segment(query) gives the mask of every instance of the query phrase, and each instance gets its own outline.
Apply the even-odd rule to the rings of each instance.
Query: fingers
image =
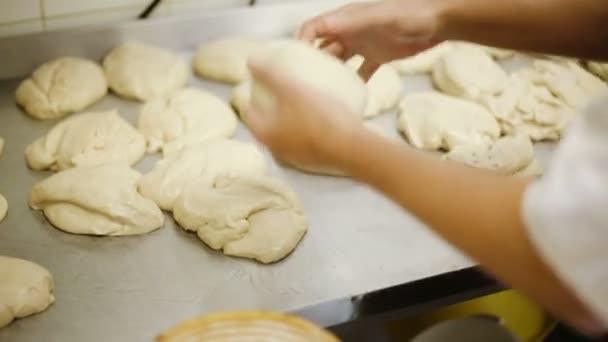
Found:
[[[254,58],[250,58],[248,61],[248,66],[252,76],[257,81],[261,82],[269,91],[278,96],[282,96],[288,94],[289,89],[293,89],[294,85],[290,84],[289,79],[278,70],[268,65],[265,61]]]
[[[242,118],[245,123],[257,140],[266,145],[268,140],[269,122],[272,119],[268,117],[265,117],[263,113],[257,109],[255,105],[251,104],[243,111]]]
[[[335,10],[314,18],[304,23],[297,34],[297,38],[311,43],[318,38],[325,38],[339,36],[344,33],[350,31],[350,27],[353,23],[352,19],[358,19],[354,22],[358,24],[353,27],[360,27],[360,21],[366,17],[361,14],[360,9],[368,6],[364,4],[353,3],[342,7]]]
[[[359,75],[367,82],[373,75],[378,69],[380,66],[379,64],[372,61],[370,61],[366,59],[361,66],[358,71]]]

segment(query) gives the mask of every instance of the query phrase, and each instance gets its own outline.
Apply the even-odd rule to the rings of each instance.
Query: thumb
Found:
[[[365,59],[358,71],[359,75],[367,82],[374,74],[377,71],[380,66],[378,63]]]
[[[269,114],[264,114],[257,108],[255,104],[251,103],[245,110],[242,116],[244,122],[255,137],[256,139],[265,144],[267,140],[268,133],[270,129],[272,119]]]

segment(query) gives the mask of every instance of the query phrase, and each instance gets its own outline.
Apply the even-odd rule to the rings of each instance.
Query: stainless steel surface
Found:
[[[196,44],[209,39],[232,34],[275,36],[289,32],[303,19],[321,10],[310,6],[280,6],[236,11],[178,21],[172,20],[134,24],[112,29],[91,29],[0,40],[0,76],[6,79],[0,82],[0,135],[6,139],[5,153],[0,160],[0,191],[9,201],[9,215],[0,225],[0,254],[24,258],[39,263],[49,269],[55,278],[56,303],[41,314],[17,321],[0,330],[0,341],[145,341],[182,320],[211,311],[240,309],[296,310],[470,267],[472,263],[440,240],[413,217],[367,187],[347,179],[313,176],[280,167],[268,156],[273,175],[286,180],[300,196],[310,223],[309,231],[293,254],[277,264],[263,265],[248,260],[226,257],[205,247],[196,236],[176,227],[169,214],[163,228],[146,236],[109,238],[70,235],[53,228],[40,213],[30,210],[27,205],[27,192],[38,181],[50,175],[46,172],[34,172],[27,169],[23,156],[26,145],[45,133],[55,122],[36,121],[23,114],[14,104],[14,91],[19,79],[37,64],[58,55],[73,54],[98,59],[111,47],[122,40],[136,39],[180,50],[187,57]],[[140,105],[110,95],[89,109],[117,108],[125,118],[134,123]],[[330,312],[319,313],[319,323],[339,323],[350,319],[352,308],[347,300]],[[189,85],[207,89],[226,99],[230,88],[202,81],[193,76]],[[406,78],[406,92],[430,88],[430,81],[425,77]],[[396,139],[395,114],[390,113],[376,120]],[[144,172],[150,169],[158,157],[149,155],[136,167]],[[236,139],[251,142],[251,135],[241,126]]]

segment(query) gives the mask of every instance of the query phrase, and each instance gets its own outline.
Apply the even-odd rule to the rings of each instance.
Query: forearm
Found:
[[[608,60],[608,0],[509,0],[499,1],[477,0],[439,0],[439,26],[437,34],[440,39],[451,40],[465,40],[499,47],[601,60]]]
[[[358,132],[348,147],[340,147],[344,152],[338,152],[341,166],[355,178],[367,183],[385,194],[426,223],[445,239],[476,260],[500,280],[527,293],[559,315],[580,327],[584,325],[590,316],[584,307],[556,277],[538,255],[528,239],[520,213],[523,194],[529,181],[518,178],[503,177],[487,171],[478,170],[443,160],[388,141],[368,132]],[[357,151],[356,157],[345,151]]]

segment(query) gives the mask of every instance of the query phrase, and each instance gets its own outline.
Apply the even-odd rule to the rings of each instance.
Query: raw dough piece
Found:
[[[297,196],[284,184],[276,180],[264,177],[220,177],[213,185],[205,182],[195,184],[184,191],[175,203],[174,218],[186,230],[196,232],[200,239],[213,249],[222,251],[227,255],[254,259],[264,263],[271,263],[282,259],[294,250],[307,230],[307,223]]]
[[[233,37],[210,42],[202,45],[197,49],[194,59],[194,68],[197,74],[204,78],[223,82],[231,84],[237,84],[247,80],[249,73],[247,63],[248,57],[252,54],[264,49],[265,45],[262,41],[253,39]]]
[[[544,169],[542,163],[537,159],[533,159],[533,161],[525,168],[521,170],[514,174],[514,176],[518,177],[529,178],[539,177],[543,175],[544,171]]]
[[[534,160],[534,148],[529,136],[523,135],[510,136],[504,137],[491,144],[473,145],[463,145],[457,146],[444,156],[446,159],[460,162],[473,167],[488,169],[504,175],[513,175],[527,168]]]
[[[254,145],[226,139],[215,139],[187,147],[183,150],[170,155],[159,161],[151,172],[143,176],[139,182],[139,190],[142,195],[153,200],[163,209],[169,211],[173,210],[174,202],[184,189],[195,181],[201,180],[210,184],[220,175],[260,175],[265,173],[266,169],[264,157],[261,151]]]
[[[304,42],[292,40],[284,40],[268,45],[267,49],[255,54],[256,59],[286,73],[320,92],[342,102],[358,117],[363,117],[367,102],[367,89],[365,83],[354,70],[343,64],[340,60],[321,51]],[[262,110],[270,110],[275,106],[274,97],[264,86],[254,78],[251,93],[251,101],[258,104]]]
[[[4,150],[4,146],[5,142],[3,138],[1,136],[0,138],[0,158],[2,155]]]
[[[476,48],[480,48],[493,58],[493,59],[498,60],[503,60],[511,58],[516,55],[516,51],[506,49],[487,46],[468,42],[459,41],[454,44],[461,46],[468,46]]]
[[[427,150],[445,150],[449,151],[460,145],[478,145],[489,144],[500,137],[500,128],[496,120],[488,110],[479,104],[431,91],[432,92],[415,93],[404,97],[400,104],[399,128],[414,147]]]
[[[6,217],[8,209],[8,203],[5,197],[1,194],[0,195],[0,222]],[[1,323],[0,325],[1,327]]]
[[[222,100],[211,93],[191,88],[185,88],[177,91],[167,98],[158,98],[150,101],[143,105],[140,112],[138,124],[138,129],[147,140],[147,153],[159,152],[165,144],[180,138],[192,137],[200,141],[212,138],[233,136],[237,128],[238,120],[231,108]]]
[[[54,284],[53,279],[48,270],[35,263],[21,259],[5,256],[0,256],[0,299],[0,328],[9,324],[16,318],[21,318],[41,312],[48,308],[55,300],[52,293]]]
[[[482,48],[476,47],[469,45],[459,45],[441,57],[434,66],[432,75],[435,86],[442,91],[450,95],[471,99],[477,99],[488,94],[494,94],[502,90],[507,79],[507,75],[500,65],[495,62]]]
[[[108,85],[103,70],[98,64],[85,59],[73,57],[63,57],[43,64],[37,68],[29,78],[21,82],[16,92],[16,102],[25,109],[28,114],[37,119],[43,120],[59,118],[69,113],[80,111],[102,98],[107,92]]]
[[[49,169],[57,171],[73,167],[98,165],[110,162],[123,162],[133,165],[145,154],[145,140],[140,133],[120,116],[115,110],[105,112],[91,112],[72,116],[62,121],[55,126],[44,136],[27,146],[25,154],[28,166],[35,170]]]
[[[587,65],[590,71],[599,77],[604,80],[608,80],[608,63],[594,62],[588,62]]]
[[[406,58],[394,61],[391,64],[402,74],[430,73],[433,69],[434,64],[454,47],[453,42],[443,42],[432,48],[428,49],[413,56]]]
[[[365,119],[377,116],[387,111],[391,110],[397,105],[402,89],[402,81],[398,73],[394,67],[389,64],[385,64],[378,69],[367,82],[368,95],[367,104],[364,114]],[[361,56],[357,55],[352,58],[346,63],[355,70],[359,69],[365,59]]]
[[[137,191],[137,183],[142,175],[125,164],[105,164],[98,166],[79,167],[57,173],[34,186],[29,195],[29,204],[31,208],[43,211],[48,220],[56,227],[67,232],[77,234],[119,236],[144,234],[162,227],[164,215],[152,200],[142,197]]]
[[[152,46],[136,43],[127,43],[113,49],[104,59],[103,66],[111,89],[120,96],[141,101],[151,100],[158,97],[165,97],[185,85],[189,77],[188,67],[181,57],[167,50]]]
[[[231,96],[231,104],[236,111],[241,115],[248,105],[250,101],[251,97],[251,88],[252,80],[248,80],[241,82],[238,86],[234,87]]]

